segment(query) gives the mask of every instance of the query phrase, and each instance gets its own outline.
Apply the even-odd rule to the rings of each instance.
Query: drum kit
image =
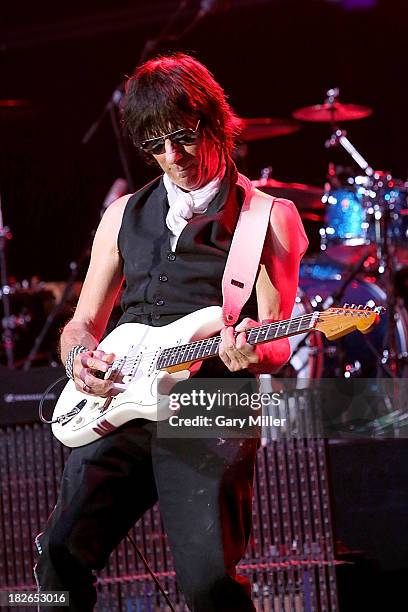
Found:
[[[329,89],[324,103],[299,109],[293,112],[293,118],[298,121],[327,123],[330,127],[330,136],[325,144],[326,148],[342,147],[360,169],[356,171],[330,163],[326,185],[322,188],[296,183],[285,183],[273,180],[269,167],[262,170],[261,179],[253,181],[254,186],[272,195],[294,200],[307,229],[319,223],[318,252],[304,260],[301,266],[299,291],[295,308],[296,314],[345,303],[354,304],[383,305],[388,312],[372,334],[358,338],[353,334],[335,343],[327,343],[315,334],[294,339],[292,344],[293,356],[283,375],[305,378],[316,377],[408,377],[408,317],[406,308],[408,303],[408,182],[394,177],[386,172],[374,170],[350,141],[345,130],[339,127],[341,123],[366,118],[373,112],[369,107],[353,104],[344,104],[339,101],[339,89]],[[282,121],[247,120],[244,133],[248,141],[291,133],[300,128],[300,123],[288,122],[286,132]],[[274,121],[279,128],[273,133]]]

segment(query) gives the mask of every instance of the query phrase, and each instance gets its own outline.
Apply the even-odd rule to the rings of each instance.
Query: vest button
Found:
[[[164,301],[163,299],[157,299],[155,303],[158,306],[163,306],[165,302]]]
[[[167,259],[170,261],[175,261],[176,257],[176,255],[172,252],[170,252],[169,254],[168,252]]]
[[[160,319],[161,315],[157,313],[153,313],[155,314],[152,314],[152,318],[153,320],[157,320]]]
[[[168,280],[168,276],[164,274],[163,274],[159,276],[159,280],[162,282],[167,282]]]

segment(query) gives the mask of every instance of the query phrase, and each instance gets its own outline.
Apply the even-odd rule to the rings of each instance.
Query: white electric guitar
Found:
[[[222,311],[219,306],[211,306],[192,313],[167,326],[153,327],[135,323],[123,324],[112,331],[98,347],[107,353],[115,353],[116,359],[104,377],[114,381],[114,395],[104,399],[77,391],[72,380],[67,383],[58,400],[54,411],[52,429],[55,436],[67,446],[74,447],[85,445],[109,433],[130,420],[137,418],[152,420],[164,420],[170,416],[168,394],[176,383],[191,376],[190,370],[205,359],[217,356],[221,336],[214,336],[223,328]],[[357,329],[363,333],[368,333],[379,318],[382,307],[345,306],[341,308],[331,308],[322,312],[315,312],[274,323],[266,324],[246,331],[247,341],[252,345],[317,330],[325,334],[328,340],[334,340]]]

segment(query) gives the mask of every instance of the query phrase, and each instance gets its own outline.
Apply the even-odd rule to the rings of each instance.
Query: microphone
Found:
[[[128,184],[126,180],[122,178],[117,178],[112,185],[106,195],[102,204],[101,211],[101,216],[108,207],[116,200],[122,196],[127,192],[128,188]]]

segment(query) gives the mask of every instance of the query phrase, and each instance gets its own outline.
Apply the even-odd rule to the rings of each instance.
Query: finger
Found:
[[[115,360],[115,354],[113,353],[103,353],[102,358],[101,356],[102,361],[103,361],[110,364]]]
[[[242,369],[246,367],[248,363],[246,356],[236,349],[234,349],[234,350],[227,353],[227,357],[229,357],[230,361],[229,365],[233,367],[234,371],[240,369]]]
[[[224,348],[225,349],[234,348],[235,346],[235,336],[234,329],[231,327],[226,327],[221,330],[221,337]]]
[[[256,347],[248,343],[247,338],[245,333],[240,333],[237,337],[236,341],[236,345],[237,349],[245,358],[249,359],[251,363],[256,363],[259,361],[259,357],[256,351]]]
[[[253,347],[246,342],[246,337],[245,333],[238,334],[237,338],[232,327],[221,329],[221,334],[222,341],[219,348],[219,353],[222,360],[230,371],[236,371],[247,368],[252,363],[257,363],[258,358],[254,351]],[[239,345],[235,344],[239,341]]]
[[[104,397],[110,394],[111,389],[112,391],[113,382],[109,380],[102,380],[94,376],[90,373],[86,373],[84,383],[88,389],[87,393]]]
[[[253,348],[248,344],[245,332],[242,332],[237,335],[236,340],[236,348],[241,352],[245,351],[248,347]]]
[[[228,330],[230,328],[223,328],[220,333],[221,341],[220,345],[219,346],[219,354],[220,356],[225,354],[228,346],[230,348],[234,345],[232,339],[231,341],[231,336]]]
[[[259,323],[248,317],[246,317],[235,327],[235,331],[241,332],[251,328],[259,325]]]
[[[110,384],[103,387],[93,387],[84,383],[79,384],[81,385],[76,385],[76,388],[80,391],[88,395],[90,395],[105,398],[103,397],[108,397],[115,394],[113,391],[111,382]]]
[[[105,354],[100,351],[91,353],[82,353],[80,356],[81,363],[83,367],[104,372],[108,371],[113,360],[114,356],[113,354]],[[97,353],[100,354],[102,353],[101,357],[97,356]]]

